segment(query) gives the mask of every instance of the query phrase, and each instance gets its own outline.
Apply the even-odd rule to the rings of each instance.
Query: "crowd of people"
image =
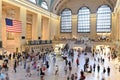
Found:
[[[64,75],[66,76],[66,80],[85,80],[87,77],[86,73],[90,74],[95,73],[96,70],[98,74],[99,74],[101,70],[103,74],[103,76],[106,72],[108,76],[110,76],[111,70],[110,66],[104,66],[106,60],[105,58],[106,56],[101,52],[103,51],[94,51],[93,53],[89,53],[82,51],[81,51],[74,49],[66,48],[68,49],[60,49],[63,55],[65,56],[57,56],[57,54],[55,54],[54,50],[51,46],[51,48],[43,49],[42,50],[38,52],[34,52],[34,50],[30,50],[33,52],[27,53],[25,52],[21,53],[15,53],[7,55],[4,56],[3,63],[4,64],[0,65],[0,75],[1,77],[4,73],[4,77],[2,78],[0,77],[3,80],[10,80],[9,75],[7,72],[9,69],[9,62],[10,60],[14,60],[13,65],[13,69],[16,74],[20,72],[17,71],[18,67],[19,66],[23,66],[23,68],[26,72],[25,78],[26,77],[32,77],[32,73],[31,70],[34,70],[36,72],[37,76],[40,76],[41,80],[45,80],[44,78],[46,75],[46,70],[50,68],[50,66],[53,66],[53,72],[55,76],[59,75],[60,69],[59,70],[59,65],[57,61],[57,58],[61,58],[64,63],[61,64],[63,64],[62,67],[64,71]],[[112,58],[107,56],[109,61],[112,60],[110,59]],[[84,60],[83,62],[81,59],[81,55]],[[78,71],[74,71],[74,68],[78,69],[76,70]],[[103,78],[102,76],[102,80],[105,80],[104,76]],[[92,63],[91,65],[91,60],[93,60]],[[79,67],[81,66],[84,68]],[[52,65],[51,63],[52,60]],[[82,62],[82,65],[81,64]],[[75,64],[77,65],[74,65]]]
[[[85,77],[84,73],[91,73],[89,74],[95,73],[96,70],[98,73],[99,74],[100,73],[101,70],[103,75],[105,75],[106,72],[109,77],[110,75],[111,70],[110,66],[107,66],[106,68],[105,64],[105,60],[108,60],[110,62],[111,59],[112,61],[112,55],[109,54],[111,53],[103,53],[102,49],[101,51],[96,49],[97,50],[92,53],[88,53],[83,51],[79,51],[78,49],[77,53],[77,57],[76,58],[74,57],[75,53],[76,50],[70,49],[68,51],[64,51],[65,54],[69,54],[68,55],[64,60],[65,60],[65,64],[66,64],[64,69],[65,71],[65,75],[67,71],[66,67],[68,64],[68,68],[69,74],[71,74],[71,76],[69,75],[67,78],[67,80],[78,80],[78,77],[80,79],[79,80],[85,80],[86,76]],[[81,69],[80,73],[78,71],[78,75],[79,73],[80,75],[79,77],[76,75],[76,72],[75,74],[71,73],[72,70],[72,66],[71,66],[73,63],[73,61],[76,61],[77,68],[79,68],[79,64],[81,67],[80,63],[82,63],[82,61],[80,61],[80,56],[83,55],[84,55],[85,62],[83,64],[84,69]],[[94,59],[93,62],[93,64],[90,64],[90,60],[91,60]],[[101,80],[105,80],[105,78],[106,77],[102,76]],[[98,77],[100,76],[98,74]],[[120,71],[120,66],[119,69]],[[74,65],[73,67],[75,67]],[[107,58],[109,59],[106,59]]]
[[[13,69],[16,74],[17,74],[17,67],[19,66],[23,66],[26,71],[26,73],[25,77],[31,77],[32,73],[31,74],[31,69],[37,70],[38,75],[42,75],[41,76],[45,75],[45,72],[46,68],[49,68],[49,59],[48,55],[50,55],[47,53],[51,53],[53,52],[53,48],[51,47],[52,48],[43,49],[39,52],[34,52],[34,51],[33,49],[31,53],[22,52],[24,53],[15,53],[11,54],[11,52],[9,55],[5,54],[1,57],[3,57],[3,62],[0,66],[0,73],[5,75],[3,76],[0,75],[0,78],[3,80],[9,80],[9,76],[7,72],[9,69],[9,61],[14,60],[13,65]],[[54,60],[55,62],[55,59]]]

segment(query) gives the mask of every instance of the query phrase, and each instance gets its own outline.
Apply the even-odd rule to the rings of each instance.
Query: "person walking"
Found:
[[[67,57],[65,60],[66,67],[68,63]]]
[[[24,59],[24,69],[26,69],[26,65],[27,63],[26,59]]]
[[[67,74],[67,70],[68,70],[67,66],[64,67],[65,75]]]
[[[9,77],[8,73],[6,73],[6,79],[4,80],[10,80]]]
[[[69,66],[69,74],[71,74],[72,68],[72,66]]]
[[[40,75],[42,76],[46,75],[45,74],[42,69],[41,67],[40,69],[39,72],[40,70]]]
[[[90,64],[90,71],[88,72],[92,73],[92,66]]]
[[[94,62],[93,66],[93,70],[95,73],[95,69],[96,65]]]
[[[74,74],[71,75],[71,80],[74,80]]]
[[[49,63],[50,62],[46,61],[46,67],[49,68]]]
[[[15,74],[17,72],[16,69],[17,65],[17,61],[16,58],[14,64],[14,68]]]
[[[58,65],[56,65],[55,70],[55,75],[57,75],[59,70],[58,67]]]
[[[53,58],[53,64],[55,67],[56,60],[55,55]]]
[[[75,80],[77,80],[78,77],[76,72],[75,74],[74,77],[75,75]]]
[[[71,61],[70,62],[69,60],[68,65],[71,66]]]
[[[77,68],[79,64],[79,58],[77,58],[76,60]]]
[[[99,64],[98,63],[97,70],[99,74],[100,68]]]
[[[78,80],[85,80],[85,78],[83,70],[81,70],[80,73],[80,79]]]
[[[32,74],[31,75],[30,66],[30,65],[29,63],[26,69],[27,75],[26,73],[25,77],[29,76],[30,78]]]
[[[0,73],[2,70],[2,66],[0,64]]]
[[[105,60],[103,57],[102,62],[104,65]]]
[[[105,66],[103,69],[103,73],[107,72],[106,71]]]
[[[108,66],[107,71],[108,77],[110,74],[110,67]]]
[[[67,76],[67,80],[70,80],[69,76]]]

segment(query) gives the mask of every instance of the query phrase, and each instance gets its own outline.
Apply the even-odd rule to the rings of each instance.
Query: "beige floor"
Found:
[[[118,66],[118,62],[116,60],[112,61],[109,62],[107,59],[106,57],[105,64],[103,65],[100,63],[99,63],[101,67],[101,69],[99,75],[97,71],[90,73],[92,74],[88,73],[85,73],[86,79],[84,80],[101,80],[102,77],[105,77],[105,80],[120,80],[120,71],[119,73],[118,69],[116,69]],[[37,75],[37,71],[32,69],[31,72],[32,72],[32,76],[30,77],[25,77],[26,73],[25,69],[23,69],[23,66],[18,66],[17,69],[17,73],[14,73],[13,68],[13,61],[10,61],[9,66],[10,68],[8,72],[9,74],[10,80],[40,80],[40,76]],[[52,63],[52,61],[48,61],[50,62],[50,66],[48,70],[46,70],[46,74],[44,78],[44,80],[67,80],[66,78],[68,75],[69,74],[65,75],[64,70],[64,66],[65,64],[62,58],[60,57],[57,58],[57,63],[59,66],[59,73],[58,75],[54,75],[55,72],[54,67]],[[78,79],[80,75],[79,74],[81,69],[83,69],[83,65],[85,61],[85,57],[87,57],[82,54],[79,59],[80,60],[80,64],[78,68],[77,67],[75,63],[75,59],[76,59],[77,52],[75,52],[75,54],[74,63],[72,64],[73,70],[72,68],[72,73],[73,73],[77,72],[78,74]],[[109,65],[111,69],[110,76],[107,76],[107,73],[104,74],[102,73],[103,69],[102,70],[103,66],[107,68]],[[91,55],[88,55],[86,56],[90,58],[90,63],[91,65],[95,62],[94,61],[92,57],[91,59]],[[98,62],[96,62],[94,63],[98,64]],[[96,58],[98,57],[97,55]]]

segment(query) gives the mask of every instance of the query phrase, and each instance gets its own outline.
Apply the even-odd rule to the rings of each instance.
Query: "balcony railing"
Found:
[[[29,45],[35,45],[48,44],[52,44],[52,40],[30,40],[29,42],[28,40],[26,44]]]

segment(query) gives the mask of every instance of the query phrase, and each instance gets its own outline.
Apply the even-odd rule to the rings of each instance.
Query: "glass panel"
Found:
[[[111,11],[110,7],[106,5],[102,5],[99,9],[98,7],[97,16],[97,32],[102,32],[103,33],[112,31],[111,30]]]
[[[48,9],[48,6],[46,2],[42,2],[41,5],[42,8],[47,9]]]
[[[28,0],[31,2],[36,4],[36,0]]]
[[[62,11],[61,18],[61,32],[72,32],[72,28],[71,15],[72,14],[70,10],[68,9],[64,9],[66,10]]]
[[[78,32],[90,32],[90,11],[87,7],[83,7],[79,10],[78,15]]]

